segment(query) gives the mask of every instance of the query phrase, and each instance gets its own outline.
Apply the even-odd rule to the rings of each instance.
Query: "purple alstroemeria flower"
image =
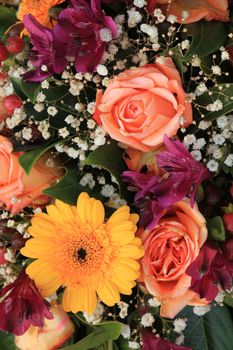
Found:
[[[194,205],[195,195],[197,189],[201,182],[209,176],[208,171],[204,165],[195,160],[185,147],[180,141],[176,140],[170,140],[166,134],[164,137],[164,143],[167,149],[167,151],[162,152],[157,155],[157,165],[169,174],[168,180],[171,186],[170,189],[170,196],[174,197],[174,200],[177,201],[187,196],[190,198],[192,207]]]
[[[142,335],[142,350],[190,350],[192,349],[184,346],[178,345],[163,339],[161,337],[157,337],[152,333],[144,331]]]
[[[227,290],[232,287],[233,273],[233,262],[228,260],[222,252],[218,249],[215,246],[212,241],[207,241],[203,246],[198,256],[185,272],[192,277],[190,289],[200,295],[200,298],[205,298],[210,301],[214,300],[217,295],[219,291],[218,284],[223,290]]]
[[[30,35],[31,42],[33,46],[29,54],[29,59],[32,64],[36,69],[28,72],[23,75],[23,78],[28,81],[39,82],[54,74],[59,74],[63,71],[67,64],[64,52],[64,45],[57,40],[56,39],[52,30],[42,26],[31,14],[24,16],[23,20],[24,24]],[[47,71],[43,71],[41,68],[43,65],[47,67]]]
[[[44,318],[53,319],[53,315],[48,308],[49,304],[40,294],[34,283],[25,272],[25,270],[23,270],[15,281],[3,288],[0,292],[0,297],[1,301],[0,304],[0,329],[14,334],[19,336],[25,333],[31,325],[39,327],[43,327],[44,323]]]
[[[114,20],[110,17],[105,15],[100,6],[100,0],[91,0],[91,5],[89,2],[82,0],[71,0],[73,8],[64,9],[60,14],[56,25],[54,31],[56,38],[66,45],[66,55],[75,58],[75,67],[78,72],[92,72],[100,62],[105,51],[106,42],[101,40],[101,36],[100,31],[105,28],[113,39],[117,37],[117,28]]]
[[[163,215],[164,211],[180,200],[187,196],[190,198],[191,204],[193,207],[196,190],[202,181],[209,176],[207,169],[193,158],[180,141],[176,141],[170,140],[165,134],[164,141],[167,151],[162,152],[157,155],[157,163],[159,167],[165,171],[164,177],[160,177],[147,174],[143,174],[133,171],[126,171],[122,173],[123,181],[129,182],[131,190],[136,191],[135,200],[135,204],[142,212],[139,224],[148,229],[152,229]]]

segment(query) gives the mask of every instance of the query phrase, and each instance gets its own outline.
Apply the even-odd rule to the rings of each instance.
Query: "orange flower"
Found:
[[[110,137],[127,145],[132,148],[145,152],[148,152],[157,148],[162,145],[164,134],[171,136],[175,136],[180,126],[180,118],[183,117],[185,126],[188,126],[192,121],[192,109],[191,105],[186,99],[185,91],[183,90],[181,78],[171,58],[167,57],[162,60],[162,63],[149,64],[132,69],[126,70],[113,78],[104,92],[98,91],[96,99],[96,111],[94,117],[97,123],[101,124]]]
[[[22,1],[19,6],[19,9],[17,14],[17,18],[22,21],[25,14],[32,14],[37,20],[40,23],[44,26],[48,28],[53,28],[53,23],[50,17],[49,12],[50,8],[51,8],[63,2],[65,0],[22,0]],[[27,35],[28,33],[26,29],[24,29],[22,33],[23,34]]]
[[[161,316],[172,318],[184,307],[188,304],[205,304],[205,300],[199,300],[198,295],[189,289],[191,282],[191,277],[184,273],[188,267],[197,257],[201,248],[207,237],[207,231],[205,219],[198,210],[197,206],[191,208],[188,198],[173,205],[173,210],[165,215],[158,223],[152,231],[139,231],[138,235],[142,238],[145,254],[141,261],[142,274],[141,277],[143,282],[148,291],[159,299],[161,303]]]
[[[161,5],[161,7],[168,15],[172,15],[176,16],[179,23],[187,23],[185,24],[196,22],[204,18],[204,19],[208,21],[212,20],[229,21],[228,2],[227,0],[177,0],[168,1],[170,0],[157,0],[157,5]],[[187,12],[187,18],[182,20],[183,15],[184,11]]]
[[[70,338],[74,331],[74,326],[66,313],[65,313],[60,305],[55,305],[50,309],[53,314],[54,318],[51,320],[45,319],[43,328],[32,326],[21,336],[15,336],[15,343],[17,347],[21,350],[54,350],[60,348],[60,346]]]
[[[60,170],[55,166],[52,168],[47,167],[46,162],[50,155],[50,153],[46,154],[38,160],[32,169],[28,177],[19,163],[19,158],[24,152],[13,152],[13,147],[11,143],[7,138],[0,136],[0,166],[1,170],[0,177],[0,201],[14,214],[23,209],[24,207],[32,205],[41,205],[47,203],[49,199],[47,196],[43,195],[43,190],[51,186],[62,175]]]

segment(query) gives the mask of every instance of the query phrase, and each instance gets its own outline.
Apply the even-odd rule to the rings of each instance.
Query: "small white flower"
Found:
[[[34,105],[34,109],[39,113],[43,111],[45,107],[44,106],[42,103],[37,103]]]
[[[173,24],[177,21],[177,17],[174,15],[170,15],[167,17],[167,21],[172,24]]]
[[[146,4],[145,0],[134,0],[133,4],[137,7],[139,8],[143,8]]]
[[[212,124],[210,121],[201,121],[198,126],[199,129],[204,130],[208,129]]]
[[[226,165],[229,167],[232,167],[233,165],[233,154],[229,154],[225,160],[224,163]]]
[[[210,311],[211,307],[211,305],[207,305],[205,306],[195,306],[193,309],[194,314],[199,315],[197,316],[202,316],[208,312]]]
[[[22,130],[22,137],[26,140],[28,141],[31,140],[33,135],[32,134],[32,130],[33,129],[29,128],[24,127]]]
[[[200,161],[202,159],[202,155],[200,151],[198,150],[194,150],[190,152],[192,153],[191,154],[195,160]]]
[[[228,124],[228,120],[226,116],[222,116],[218,118],[217,121],[217,125],[220,129],[224,129]]]
[[[111,31],[107,28],[102,28],[99,32],[101,41],[106,42],[110,42],[112,39],[112,35]]]
[[[215,65],[211,67],[212,72],[216,75],[221,75],[221,68],[219,66]]]
[[[97,73],[102,76],[107,76],[108,74],[108,69],[106,68],[107,67],[101,64],[99,64],[96,68]]]
[[[224,60],[229,60],[230,56],[228,52],[224,50],[224,52],[223,50],[221,54],[221,58],[224,62]]]
[[[59,134],[62,138],[66,138],[69,134],[69,132],[66,127],[59,129],[58,134],[59,132]]]
[[[148,301],[148,304],[152,307],[158,307],[162,304],[161,303],[156,297],[152,297],[154,298],[150,298]]]
[[[223,145],[225,141],[225,136],[224,138],[221,134],[217,134],[213,136],[213,140],[216,145]]]
[[[218,160],[222,158],[223,154],[221,150],[222,149],[216,149],[213,153],[213,158],[214,158]]]
[[[180,318],[176,318],[178,319],[175,319],[173,323],[174,329],[175,332],[179,334],[185,329],[187,325],[185,320]]]
[[[190,41],[187,39],[181,42],[181,46],[182,50],[188,49],[190,45]]]
[[[44,89],[48,89],[49,87],[49,82],[46,80],[45,80],[41,83],[41,87]]]
[[[141,347],[139,343],[135,341],[129,341],[128,344],[129,348],[134,349],[140,349]]]
[[[90,102],[87,106],[87,112],[92,115],[95,111],[96,105],[96,103],[94,102]]]
[[[152,314],[150,313],[145,313],[141,318],[141,322],[142,326],[147,327],[151,327],[153,324],[155,320]]]
[[[128,339],[130,338],[131,332],[129,325],[123,324],[121,334],[123,337],[123,338]]]
[[[58,112],[57,108],[53,106],[49,106],[47,109],[48,114],[52,116],[55,116]]]
[[[127,11],[128,15],[128,24],[129,28],[133,28],[134,27],[139,23],[140,23],[142,19],[142,14],[141,16],[140,12],[136,11],[136,9],[135,8],[131,8],[131,9]]]
[[[184,334],[180,334],[180,336],[176,338],[175,343],[178,345],[182,345],[184,342]]]
[[[212,172],[216,172],[217,171],[219,166],[217,162],[214,160],[209,160],[207,164],[207,168]]]

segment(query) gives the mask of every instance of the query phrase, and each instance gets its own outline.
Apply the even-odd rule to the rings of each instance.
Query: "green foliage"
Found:
[[[112,321],[108,321],[110,322],[103,322],[98,325],[94,327],[92,327],[93,331],[88,335],[75,344],[72,345],[61,349],[65,350],[82,350],[95,349],[99,347],[107,342],[118,339],[120,335],[122,328],[122,324],[118,322]]]
[[[86,191],[86,189],[80,185],[79,184],[79,180],[80,180],[77,168],[66,168],[64,177],[56,184],[53,186],[43,191],[45,194],[50,196],[61,200],[68,204],[75,205],[79,194],[84,191]]]
[[[210,93],[206,92],[197,98],[197,103],[202,106],[201,110],[205,116],[206,119],[211,120],[217,119],[220,116],[224,115],[233,111],[233,98],[232,100],[233,92],[233,83],[229,84],[219,84],[209,89],[209,91],[213,94],[208,94]],[[223,106],[222,110],[211,112],[213,111],[206,111],[205,107],[210,104],[217,100],[219,100],[222,102]]]
[[[226,306],[217,306],[212,306],[210,311],[203,316],[199,317],[193,313],[193,308],[188,306],[180,313],[179,313],[178,317],[184,318],[188,319],[186,328],[184,332],[185,340],[185,345],[189,347],[193,350],[232,350],[233,338],[233,325],[230,312]]]
[[[16,18],[16,14],[15,10],[2,6],[0,6],[0,36],[2,36],[6,30],[10,27],[15,23],[17,19]]]
[[[20,156],[19,160],[20,164],[23,168],[28,176],[33,166],[42,155],[47,151],[53,147],[58,143],[61,141],[56,141],[52,143],[51,143],[48,145],[38,148],[37,148],[34,150],[27,152],[21,156]]]
[[[209,235],[211,239],[218,241],[225,241],[226,237],[225,230],[222,218],[220,216],[216,216],[207,220],[207,226]]]
[[[16,350],[18,349],[15,344],[14,341],[14,336],[6,332],[0,331],[0,349],[3,350]]]
[[[99,147],[88,156],[84,161],[84,165],[86,165],[97,166],[106,170],[112,174],[116,179],[120,188],[121,191],[124,191],[124,187],[122,183],[121,175],[122,173],[126,168],[126,166],[123,159],[123,149],[119,148],[116,141],[111,141],[111,143]]]
[[[193,55],[197,55],[201,57],[206,56],[218,50],[222,46],[226,43],[227,38],[227,34],[226,27],[224,23],[215,21],[207,22],[205,20],[194,23],[184,26],[187,28],[187,32],[183,34],[184,38],[188,38],[192,37],[191,45],[188,50],[187,50],[183,59],[183,63],[187,63],[192,59]]]
[[[37,94],[41,88],[40,84],[34,83],[24,82],[22,79],[16,78],[11,77],[11,82],[12,82],[15,93],[22,99],[29,98],[32,103],[35,103]]]

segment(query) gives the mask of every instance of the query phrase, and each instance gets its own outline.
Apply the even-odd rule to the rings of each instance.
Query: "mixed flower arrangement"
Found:
[[[233,339],[232,309],[233,305],[233,117],[233,1],[221,0],[12,0],[0,5],[0,278],[0,350],[7,350],[79,350],[98,349],[131,350],[231,350]]]

